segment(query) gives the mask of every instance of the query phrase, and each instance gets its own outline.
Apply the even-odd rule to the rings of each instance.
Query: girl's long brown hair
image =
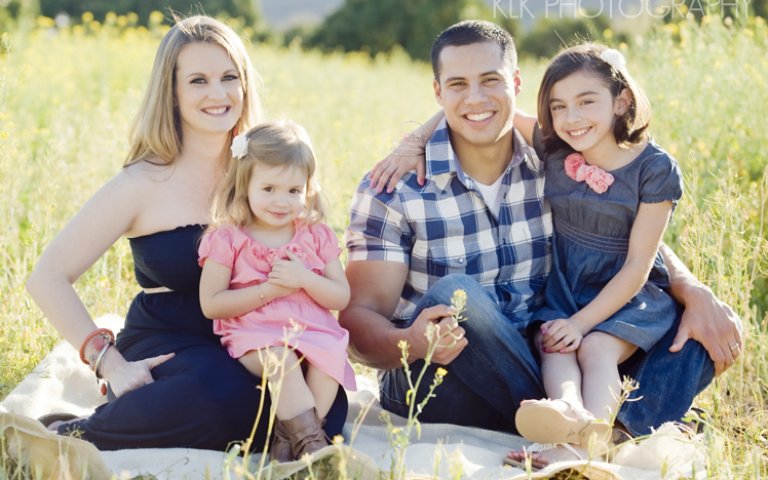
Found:
[[[614,98],[624,89],[629,89],[633,102],[623,115],[615,119],[613,133],[619,146],[639,143],[646,138],[651,114],[650,103],[646,96],[625,68],[617,70],[601,58],[602,53],[609,47],[593,43],[584,43],[563,50],[552,59],[542,79],[538,95],[538,119],[547,152],[569,147],[554,131],[550,102],[552,89],[557,82],[579,71],[585,71],[594,75],[605,83]]]

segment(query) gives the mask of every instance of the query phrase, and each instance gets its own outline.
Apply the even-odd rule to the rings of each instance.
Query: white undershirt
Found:
[[[473,179],[485,202],[495,216],[498,217],[500,210],[500,202],[499,193],[500,193],[503,176],[502,174],[492,185],[486,185]]]

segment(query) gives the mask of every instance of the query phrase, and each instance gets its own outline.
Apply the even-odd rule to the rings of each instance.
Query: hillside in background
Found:
[[[270,26],[278,30],[283,30],[298,25],[312,25],[320,23],[327,16],[343,4],[343,0],[261,0],[261,6],[263,17]]]
[[[500,16],[517,18],[526,29],[532,27],[536,20],[545,17],[554,18],[573,17],[576,6],[605,15],[619,23],[636,17],[640,11],[670,2],[663,0],[564,0],[560,1],[548,0],[484,0]],[[261,0],[262,11],[267,23],[280,31],[300,24],[317,24],[343,4],[343,0]],[[643,7],[647,3],[652,7]]]

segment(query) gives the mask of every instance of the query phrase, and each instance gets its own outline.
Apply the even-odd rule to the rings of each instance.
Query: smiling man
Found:
[[[514,411],[522,399],[543,397],[539,368],[520,329],[539,305],[550,261],[551,215],[543,197],[543,168],[537,157],[512,125],[520,79],[513,40],[506,31],[489,22],[465,21],[444,30],[433,45],[434,93],[446,116],[426,145],[427,182],[421,187],[415,175],[407,175],[396,193],[376,193],[367,178],[362,181],[353,203],[348,234],[349,261],[347,272],[353,290],[350,306],[339,316],[343,326],[351,331],[353,358],[384,371],[381,384],[381,402],[386,409],[406,416],[408,382],[401,367],[398,341],[407,340],[413,370],[420,370],[427,349],[426,330],[430,322],[437,324],[442,332],[452,332],[442,340],[432,362],[446,366],[448,374],[420,418],[425,421],[446,422],[510,431],[514,429]],[[450,298],[457,288],[468,293],[467,321],[457,325],[450,315]],[[429,385],[423,385],[417,398],[421,399]],[[432,379],[434,364],[427,378]]]

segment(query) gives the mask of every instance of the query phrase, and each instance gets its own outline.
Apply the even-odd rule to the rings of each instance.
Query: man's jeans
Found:
[[[514,431],[514,416],[518,405],[523,399],[540,398],[545,396],[539,367],[527,341],[511,319],[503,315],[499,307],[477,282],[467,275],[453,274],[441,279],[433,285],[418,305],[416,316],[422,309],[439,304],[449,305],[454,291],[461,288],[467,295],[467,303],[464,315],[467,320],[461,324],[465,331],[468,344],[459,356],[445,367],[448,372],[443,382],[435,391],[436,397],[430,399],[419,419],[425,422],[436,422],[475,426],[493,430]],[[408,408],[404,401],[409,384],[402,368],[385,372],[381,382],[381,403],[384,408],[402,416],[407,416]],[[434,376],[436,366],[432,364],[418,389],[417,402],[423,399]],[[417,376],[424,363],[420,360],[410,365],[413,378]]]
[[[448,373],[419,417],[423,422],[459,424],[515,433],[514,417],[521,400],[546,398],[541,378],[540,369],[527,338],[514,320],[506,317],[492,298],[476,281],[465,275],[456,274],[447,276],[436,282],[419,303],[416,315],[423,309],[439,304],[449,305],[454,291],[460,288],[467,293],[466,322],[462,323],[469,344],[455,360],[445,367]],[[617,419],[636,435],[650,433],[650,428],[669,420],[679,420],[689,408],[695,395],[706,387],[713,377],[713,365],[705,349],[697,342],[689,341],[680,353],[667,352],[677,330],[677,325],[646,355],[636,357],[622,365],[622,374],[633,376],[641,385],[631,398],[644,397],[638,401],[624,403]],[[385,409],[402,416],[408,416],[408,407],[405,402],[408,383],[402,368],[384,372],[381,382],[381,403]],[[434,376],[437,365],[429,366],[417,393],[416,403],[423,399]],[[423,365],[423,361],[419,360],[410,365],[414,382]]]
[[[680,314],[678,319],[666,334],[645,355],[641,351],[619,366],[620,375],[627,375],[639,382],[639,389],[631,394],[630,398],[639,400],[625,402],[620,409],[617,420],[626,427],[633,436],[651,434],[651,428],[656,428],[666,421],[679,421],[689,409],[695,396],[707,387],[714,377],[714,365],[708,353],[698,341],[688,340],[681,351],[676,353],[669,352],[679,326]]]

